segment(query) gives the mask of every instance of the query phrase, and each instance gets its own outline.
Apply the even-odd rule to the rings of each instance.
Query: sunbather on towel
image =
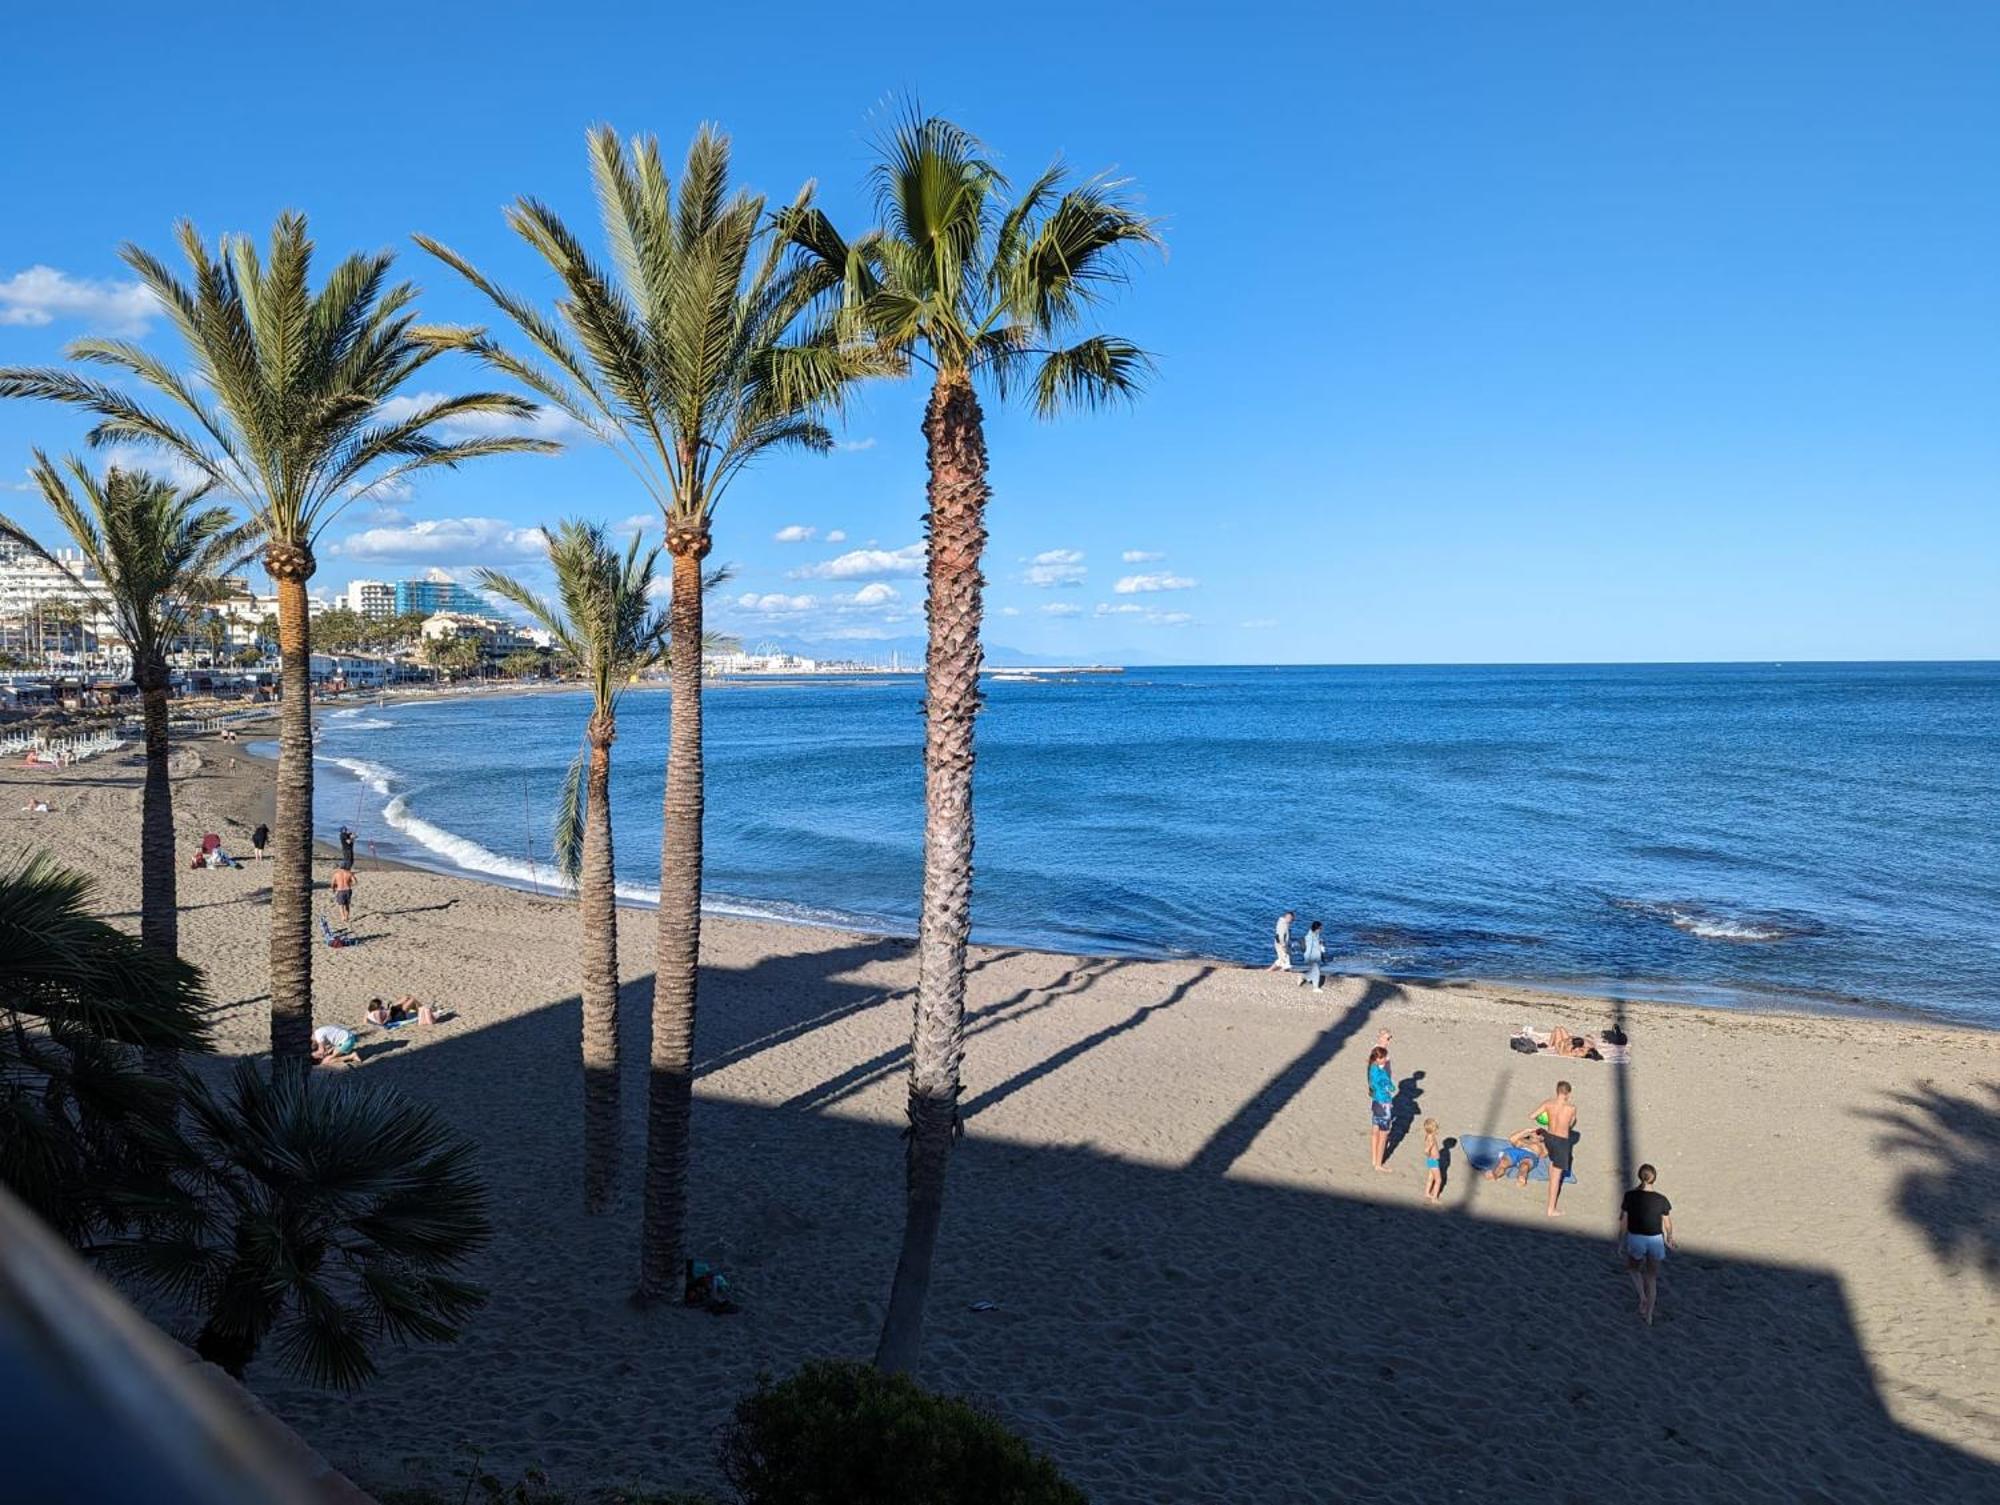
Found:
[[[366,1015],[368,1022],[379,1027],[389,1027],[412,1022],[428,1025],[437,1023],[435,1013],[431,1006],[422,1004],[412,995],[404,995],[391,1004],[379,997],[371,999]]]
[[[1510,1168],[1518,1166],[1516,1185],[1524,1186],[1546,1151],[1542,1129],[1531,1128],[1512,1135],[1507,1146],[1500,1151],[1493,1167],[1486,1173],[1485,1180],[1497,1180],[1506,1175]]]
[[[1603,1058],[1598,1042],[1588,1036],[1572,1034],[1559,1025],[1551,1031],[1549,1047],[1554,1054],[1564,1057],[1598,1060]]]

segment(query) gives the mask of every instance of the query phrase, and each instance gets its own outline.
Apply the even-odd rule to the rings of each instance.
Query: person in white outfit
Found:
[[[1293,911],[1287,910],[1280,915],[1275,923],[1274,936],[1275,958],[1267,970],[1290,972],[1291,968],[1289,937],[1294,915]]]
[[[1310,925],[1303,942],[1302,953],[1305,966],[1305,975],[1301,977],[1299,985],[1304,986],[1309,982],[1316,992],[1322,989],[1321,967],[1324,956],[1324,945],[1321,922],[1315,921]]]

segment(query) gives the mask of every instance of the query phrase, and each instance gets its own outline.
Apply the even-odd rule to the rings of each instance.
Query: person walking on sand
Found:
[[[1293,911],[1287,910],[1280,915],[1275,923],[1274,936],[1275,958],[1268,970],[1289,972],[1291,968],[1290,947],[1289,937],[1294,915]]]
[[[1539,1105],[1534,1121],[1542,1126],[1549,1163],[1549,1191],[1546,1209],[1546,1216],[1557,1217],[1564,1215],[1557,1209],[1561,1188],[1571,1169],[1573,1132],[1577,1119],[1577,1111],[1571,1101],[1571,1084],[1566,1081],[1556,1083],[1555,1096]]]
[[[1439,1203],[1442,1190],[1442,1161],[1439,1126],[1435,1118],[1426,1118],[1423,1123],[1426,1182],[1424,1194],[1426,1202]]]
[[[1302,953],[1305,969],[1299,985],[1303,987],[1309,983],[1315,992],[1322,989],[1321,967],[1324,956],[1324,944],[1321,922],[1315,920],[1310,925],[1303,942]]]
[[[1639,1316],[1651,1326],[1656,1304],[1659,1269],[1669,1250],[1676,1248],[1669,1199],[1653,1189],[1658,1173],[1650,1163],[1638,1167],[1638,1185],[1626,1194],[1622,1202],[1616,1243],[1639,1298]]]
[[[262,861],[267,859],[266,847],[269,839],[269,828],[267,824],[260,823],[253,832],[251,838],[251,844],[258,860]]]
[[[1371,1157],[1373,1169],[1380,1173],[1390,1173],[1384,1162],[1392,1121],[1392,1104],[1395,1093],[1394,1075],[1389,1059],[1390,1032],[1385,1029],[1379,1033],[1377,1043],[1370,1051],[1367,1073],[1371,1122]]]
[[[339,916],[341,928],[345,929],[351,923],[351,908],[356,875],[350,865],[336,868],[332,876],[333,900]]]

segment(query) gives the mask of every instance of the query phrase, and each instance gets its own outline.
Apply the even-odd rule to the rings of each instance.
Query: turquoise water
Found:
[[[992,684],[980,725],[975,936],[988,941],[1104,953],[1266,958],[1272,917],[1285,906],[1325,923],[1337,969],[1621,989],[1634,996],[1899,1006],[2000,1025],[2000,834],[2000,665],[1142,669],[1115,676]],[[921,819],[920,684],[910,678],[723,684],[707,696],[708,894],[712,909],[906,934],[915,928]],[[578,694],[342,709],[324,716],[317,819],[323,835],[351,823],[367,850],[525,884],[550,882],[548,813],[587,710]],[[657,882],[660,796],[669,696],[637,690],[624,700],[613,768],[620,882],[639,899]]]

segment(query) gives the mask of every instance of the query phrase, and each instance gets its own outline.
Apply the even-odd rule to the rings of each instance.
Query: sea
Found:
[[[2000,1027],[2000,663],[1670,666],[1136,668],[1112,675],[1034,671],[989,681],[977,732],[975,940],[1100,955],[1268,960],[1278,912],[1324,922],[1330,966],[1354,973],[1507,982],[1673,1002],[1917,1013]],[[718,682],[706,694],[708,911],[896,935],[915,933],[922,819],[921,682],[908,676]],[[554,892],[549,820],[589,709],[581,691],[344,707],[321,714],[316,819],[322,837],[353,826],[366,853]],[[612,793],[620,893],[638,903],[655,894],[670,695],[637,687],[621,701]]]

